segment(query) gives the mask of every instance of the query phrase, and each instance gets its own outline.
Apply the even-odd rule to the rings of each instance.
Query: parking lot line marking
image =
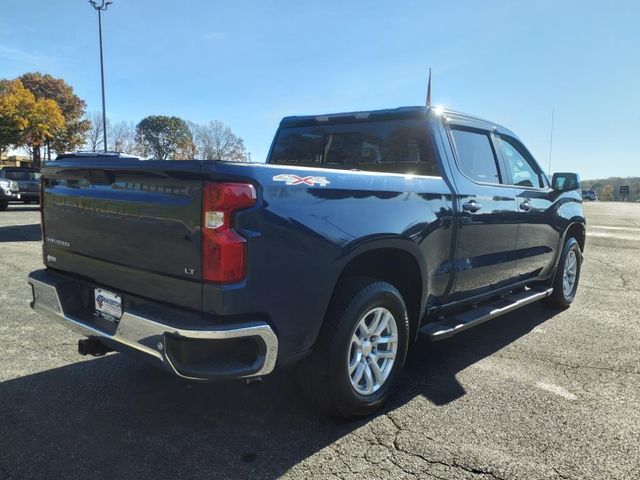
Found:
[[[623,235],[611,233],[597,232],[588,232],[587,237],[611,238],[619,240],[631,240],[635,241],[640,239],[640,231],[637,236],[629,235]]]
[[[567,399],[570,400],[576,400],[577,396],[560,386],[543,382],[537,382],[536,387]]]
[[[640,234],[640,227],[636,228],[630,227],[606,226],[600,225],[590,225],[589,224],[588,229],[594,228],[598,229],[615,230],[626,231],[639,232]]]

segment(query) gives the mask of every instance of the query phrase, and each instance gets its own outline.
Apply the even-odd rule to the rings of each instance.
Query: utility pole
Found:
[[[100,58],[101,77],[102,95],[102,115],[104,152],[107,152],[107,126],[106,117],[105,94],[104,69],[103,60],[102,30],[101,23],[101,13],[107,10],[108,6],[113,2],[103,0],[99,3],[95,0],[89,0],[89,2],[94,9],[98,12],[99,34]]]
[[[554,115],[555,109],[553,106],[552,111],[551,120],[550,141],[549,151],[548,168],[548,175],[551,175],[551,169],[552,147],[553,139],[554,119]]]

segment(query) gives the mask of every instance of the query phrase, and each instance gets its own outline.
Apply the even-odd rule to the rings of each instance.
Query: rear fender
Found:
[[[366,254],[380,250],[394,250],[408,255],[415,263],[418,267],[421,283],[420,296],[418,304],[418,310],[414,312],[415,306],[408,305],[409,311],[416,317],[411,319],[412,329],[412,334],[415,334],[426,306],[425,304],[427,296],[428,287],[427,282],[427,267],[418,245],[413,241],[404,237],[396,235],[389,235],[366,237],[349,244],[345,247],[343,255],[339,258],[340,266],[335,270],[339,272],[333,283],[334,286],[330,298],[325,307],[325,317],[327,311],[337,292],[337,288],[341,280],[347,272],[351,264],[359,258]],[[400,285],[396,285],[401,291],[402,289]]]

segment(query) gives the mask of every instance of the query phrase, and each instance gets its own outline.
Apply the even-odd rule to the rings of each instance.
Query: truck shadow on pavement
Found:
[[[0,242],[10,242],[33,241],[41,241],[42,237],[40,223],[35,224],[8,226],[0,227]]]
[[[284,371],[271,376],[259,387],[249,387],[239,383],[213,385],[184,382],[156,368],[121,354],[112,354],[105,357],[87,360],[0,383],[0,478],[35,478],[276,478],[315,453],[371,420],[348,422],[323,417],[308,406],[292,378],[292,371]],[[418,342],[408,360],[405,372],[391,402],[381,414],[400,407],[417,396],[423,395],[432,401],[435,409],[464,395],[466,390],[455,380],[457,373],[518,339],[557,313],[541,305],[535,304],[439,343]],[[39,354],[56,358],[56,350],[74,348],[68,345],[51,345]]]

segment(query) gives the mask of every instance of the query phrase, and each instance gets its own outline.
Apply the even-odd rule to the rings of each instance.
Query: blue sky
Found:
[[[433,67],[433,103],[491,119],[517,132],[546,170],[548,161],[551,108],[556,107],[552,171],[579,171],[583,178],[640,175],[640,156],[636,140],[640,134],[640,1],[437,2],[433,1],[297,1],[115,0],[104,16],[104,25],[108,116],[113,120],[139,120],[149,114],[175,115],[194,121],[222,120],[243,138],[254,160],[264,159],[280,118],[287,115],[325,113],[424,104],[426,67]],[[87,102],[89,111],[100,110],[97,15],[85,0],[0,0],[0,77],[14,77],[34,69],[66,79]]]

